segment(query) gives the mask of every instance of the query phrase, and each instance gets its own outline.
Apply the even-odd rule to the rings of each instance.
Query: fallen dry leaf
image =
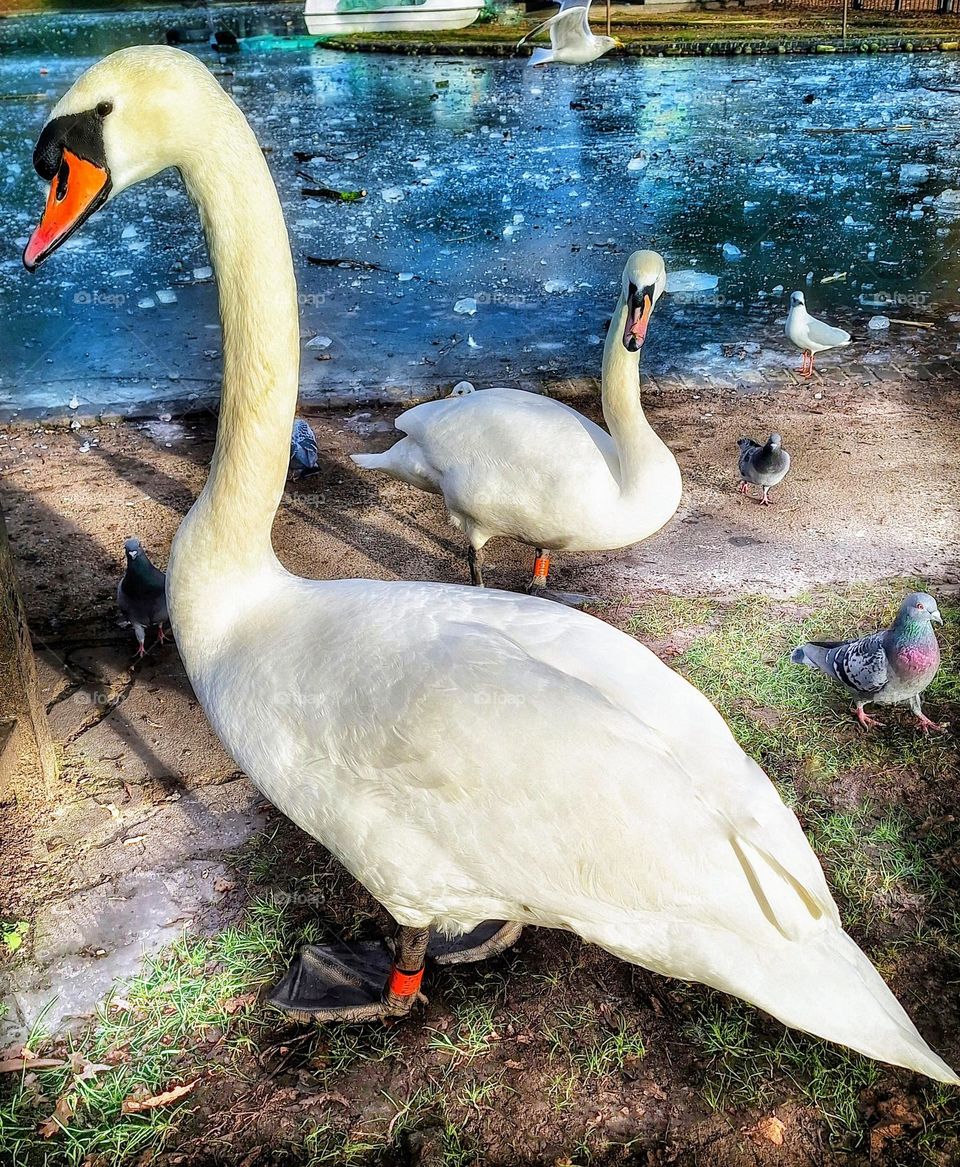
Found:
[[[200,1079],[196,1079],[188,1083],[174,1087],[155,1095],[144,1097],[138,1097],[139,1092],[130,1096],[124,1100],[121,1106],[121,1113],[126,1114],[139,1112],[154,1109],[174,1103],[190,1093]]]
[[[250,992],[227,999],[223,1004],[223,1008],[226,1013],[233,1015],[241,1009],[251,1004],[257,1000],[258,993],[254,992]]]
[[[57,1068],[61,1067],[66,1063],[59,1059],[20,1056],[0,1061],[0,1073],[17,1072],[27,1068],[34,1070],[38,1069]]]
[[[776,1146],[782,1146],[784,1141],[784,1136],[785,1124],[779,1119],[774,1116],[769,1116],[761,1119],[757,1125],[757,1131],[760,1136]]]
[[[897,1123],[887,1123],[875,1127],[871,1129],[869,1138],[870,1152],[871,1159],[877,1158],[883,1151],[887,1142],[900,1137],[904,1132],[905,1128],[903,1124]]]
[[[38,1131],[43,1138],[49,1138],[60,1133],[64,1129],[75,1112],[75,1096],[68,1094],[64,1094],[57,1101],[53,1114],[39,1124]]]
[[[69,1060],[70,1068],[78,1081],[84,1081],[93,1078],[97,1073],[115,1068],[106,1064],[97,1064],[89,1062],[80,1051],[74,1051]]]

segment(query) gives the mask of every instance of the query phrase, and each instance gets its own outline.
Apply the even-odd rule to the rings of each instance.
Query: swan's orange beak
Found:
[[[111,185],[109,172],[100,166],[64,149],[60,166],[51,183],[46,205],[40,222],[34,231],[23,253],[23,264],[31,272],[58,247],[88,218],[106,201]]]
[[[630,292],[626,325],[623,338],[623,342],[628,351],[637,352],[644,344],[653,308],[653,298],[652,289],[644,288],[641,293],[631,285]]]

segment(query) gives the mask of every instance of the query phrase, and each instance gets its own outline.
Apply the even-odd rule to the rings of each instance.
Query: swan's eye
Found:
[[[99,103],[96,107],[96,114],[102,119],[111,113],[113,109],[113,103],[106,101]]]

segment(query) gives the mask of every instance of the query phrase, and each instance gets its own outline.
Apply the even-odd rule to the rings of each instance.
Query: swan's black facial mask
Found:
[[[44,212],[23,253],[23,261],[27,270],[33,270],[56,249],[107,200],[112,185],[106,160],[103,139],[103,120],[113,108],[109,103],[102,103],[94,109],[55,118],[45,126],[38,140],[33,157],[34,166],[40,177],[49,180],[51,184]]]
[[[631,352],[637,352],[643,345],[653,308],[655,291],[653,284],[640,289],[631,282],[628,286],[627,307],[627,317],[622,340],[625,348]]]

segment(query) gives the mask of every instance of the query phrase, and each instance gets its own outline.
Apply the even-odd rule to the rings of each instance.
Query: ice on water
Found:
[[[805,59],[607,59],[595,68],[531,75],[512,60],[414,58],[311,50],[238,54],[224,67],[201,45],[197,50],[246,110],[267,154],[286,211],[298,273],[302,336],[337,340],[304,350],[303,383],[306,396],[336,388],[451,384],[468,354],[478,384],[598,373],[597,344],[617,294],[624,258],[637,247],[653,246],[665,255],[678,296],[664,298],[649,338],[648,368],[678,368],[752,334],[773,345],[785,288],[803,287],[807,272],[822,314],[844,305],[870,317],[859,296],[960,286],[952,223],[960,214],[960,176],[952,156],[960,97],[937,93],[935,118],[925,84],[960,85],[959,58],[838,57],[813,70]],[[0,258],[0,309],[11,339],[1,374],[22,407],[54,404],[44,353],[54,351],[59,383],[77,384],[85,401],[173,400],[178,377],[212,396],[219,385],[216,290],[198,222],[174,174],[121,195],[74,237],[75,248],[27,277],[13,248]],[[25,98],[0,102],[0,173],[7,198],[9,238],[27,238],[44,197],[30,165],[31,146],[56,96],[96,57],[122,44],[159,38],[163,27],[190,19],[181,8],[142,14],[69,18],[65,52],[50,54],[41,35],[0,59],[0,92]],[[369,193],[354,204],[300,197],[308,184]],[[839,267],[846,279],[819,284]]]

